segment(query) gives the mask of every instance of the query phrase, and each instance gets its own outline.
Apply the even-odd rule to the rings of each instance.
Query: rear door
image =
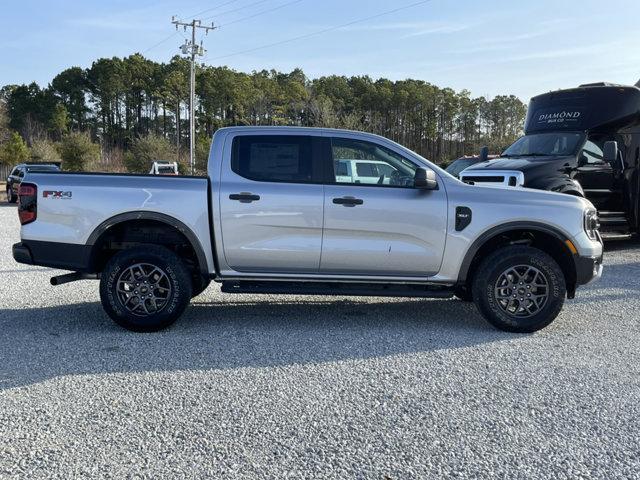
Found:
[[[447,203],[445,190],[424,191],[413,187],[413,176],[418,165],[397,152],[377,144],[352,137],[331,137],[331,151],[332,161],[329,166],[330,171],[325,188],[325,213],[322,255],[320,271],[325,274],[337,274],[383,276],[431,276],[439,271],[445,246],[447,219]],[[343,159],[356,160],[363,165],[375,165],[377,178],[368,178],[368,183],[345,179],[337,170]],[[363,166],[362,174],[366,173]]]
[[[280,135],[264,135],[238,134],[227,141],[225,148],[231,150],[231,161],[223,163],[219,198],[220,204],[222,236],[225,260],[231,269],[241,272],[282,273],[317,273],[320,261],[323,223],[322,137],[305,134]]]

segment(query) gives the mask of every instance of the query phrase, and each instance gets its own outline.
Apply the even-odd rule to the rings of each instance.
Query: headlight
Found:
[[[596,210],[590,209],[585,211],[584,218],[584,227],[585,231],[590,239],[595,240],[599,240],[598,232],[600,225],[598,215]]]

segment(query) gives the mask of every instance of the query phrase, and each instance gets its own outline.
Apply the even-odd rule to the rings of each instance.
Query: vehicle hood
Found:
[[[462,173],[467,175],[471,174],[475,171],[488,171],[497,170],[518,171],[523,172],[525,177],[524,186],[532,186],[551,178],[557,178],[560,176],[566,176],[570,169],[575,167],[576,159],[574,156],[552,156],[550,157],[527,157],[509,158],[505,157],[491,160],[477,164],[466,169]]]
[[[531,171],[543,169],[547,170],[554,169],[562,169],[561,167],[572,165],[575,161],[574,156],[550,156],[548,157],[521,157],[515,158],[501,157],[496,159],[485,161],[469,167],[465,169],[465,173],[474,170],[517,170],[526,173]]]

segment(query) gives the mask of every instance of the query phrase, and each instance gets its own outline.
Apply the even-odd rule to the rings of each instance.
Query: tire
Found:
[[[180,258],[170,250],[156,245],[147,245],[122,251],[113,256],[107,263],[101,274],[100,293],[102,305],[107,314],[119,325],[126,329],[137,332],[152,332],[161,330],[173,324],[182,314],[190,302],[192,286],[189,272]]]
[[[13,194],[13,192],[11,188],[9,187],[8,186],[6,192],[7,198],[7,202],[10,203],[16,203],[17,201],[17,196]]]
[[[191,298],[195,298],[206,290],[210,284],[211,280],[200,275],[196,275],[196,276],[192,278],[192,287]]]
[[[457,287],[454,291],[454,296],[460,300],[466,302],[473,302],[473,297],[471,289],[465,286],[460,286],[462,287]]]
[[[484,318],[495,327],[503,331],[521,333],[532,333],[549,325],[557,316],[561,310],[566,296],[566,284],[563,272],[553,258],[541,250],[526,246],[509,246],[498,249],[482,261],[473,279],[473,287],[472,291],[475,304]]]

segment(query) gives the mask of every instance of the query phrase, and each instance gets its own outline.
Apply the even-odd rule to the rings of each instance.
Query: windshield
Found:
[[[447,167],[446,171],[452,175],[457,176],[461,171],[474,164],[479,161],[475,158],[470,158],[468,159],[460,159],[456,160]]]
[[[565,132],[557,133],[547,133],[527,135],[519,139],[503,152],[502,157],[533,156],[564,156],[575,155],[579,145],[582,143],[583,133]]]
[[[33,165],[31,166],[27,166],[27,170],[30,172],[47,171],[59,171],[60,169],[58,166],[54,165]]]

